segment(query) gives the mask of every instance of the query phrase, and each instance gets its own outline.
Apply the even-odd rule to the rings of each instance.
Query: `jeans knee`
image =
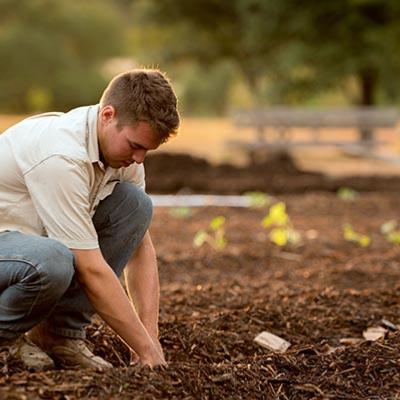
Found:
[[[132,222],[136,225],[141,225],[146,231],[150,223],[152,218],[153,212],[153,205],[152,201],[150,197],[145,191],[130,183],[126,182],[122,182],[118,184],[118,189],[123,191],[125,195],[124,208],[126,211],[126,213],[132,217]]]
[[[40,270],[42,281],[42,285],[48,290],[56,294],[61,295],[67,290],[72,280],[74,273],[74,260],[73,255],[70,249],[56,240],[51,239],[47,239],[45,244],[41,249],[43,256],[41,260],[39,268]]]
[[[138,207],[139,211],[138,213],[143,216],[143,222],[146,226],[146,230],[150,224],[152,218],[153,212],[153,204],[151,199],[149,195],[143,191],[141,189],[140,193],[141,192],[139,196],[139,205]]]

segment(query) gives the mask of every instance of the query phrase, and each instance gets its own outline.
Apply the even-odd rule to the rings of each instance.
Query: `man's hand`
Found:
[[[128,346],[136,352],[139,356],[141,364],[153,367],[159,365],[165,365],[165,360],[155,344],[152,336],[143,324],[129,300],[121,285],[119,280],[113,271],[103,258],[99,249],[93,249],[89,250],[73,250],[75,258],[76,274],[95,310],[120,337],[125,341]]]
[[[152,368],[156,366],[167,366],[164,356],[159,350],[156,345],[157,344],[153,344],[152,348],[145,354],[142,354],[139,359],[139,364]]]
[[[158,271],[156,259],[156,254],[150,236],[149,232],[146,232],[141,244],[128,262],[128,264],[124,272],[126,282],[126,286],[131,300],[138,313],[139,317],[150,336],[158,353],[165,362],[162,347],[158,339],[158,321],[159,299],[159,286]],[[132,359],[132,363],[143,362],[142,357],[135,355]]]
[[[157,338],[153,343],[153,345],[151,349],[141,356],[131,350],[131,356],[130,365],[135,365],[139,364],[140,365],[149,366],[150,368],[161,365],[162,366],[167,366],[161,345]]]

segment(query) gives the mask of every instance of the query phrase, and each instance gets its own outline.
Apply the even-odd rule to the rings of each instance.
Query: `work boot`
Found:
[[[11,356],[15,359],[19,360],[26,368],[32,371],[42,371],[54,368],[55,366],[53,360],[44,352],[24,335],[23,335],[15,339],[2,339],[0,342],[0,351],[8,351]]]
[[[71,368],[87,368],[99,370],[104,370],[112,367],[112,365],[99,356],[95,356],[87,346],[83,339],[73,339],[49,333],[44,331],[43,327],[37,326],[28,334],[31,340],[51,357],[60,367],[68,369]]]
[[[77,339],[63,338],[57,345],[44,349],[49,356],[51,356],[56,363],[63,368],[87,368],[101,370],[112,368],[112,364],[109,363],[102,358],[93,354],[82,339]]]

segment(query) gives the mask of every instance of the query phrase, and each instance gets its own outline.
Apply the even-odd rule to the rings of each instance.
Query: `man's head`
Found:
[[[164,74],[157,70],[143,69],[137,69],[118,75],[111,81],[101,97],[98,121],[98,131],[100,151],[105,162],[114,168],[126,166],[132,162],[142,162],[148,150],[156,149],[160,144],[165,142],[172,136],[176,134],[179,126],[179,115],[177,109],[177,100],[170,83]]]

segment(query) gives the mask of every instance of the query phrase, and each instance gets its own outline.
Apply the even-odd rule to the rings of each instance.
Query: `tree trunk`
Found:
[[[370,69],[366,69],[359,72],[360,89],[360,106],[370,106],[374,105],[375,101],[375,93],[377,80],[377,76],[376,71]],[[370,143],[373,139],[373,130],[366,128],[360,130],[360,141],[363,142],[366,146],[370,147],[371,143]]]
[[[245,61],[243,62],[239,62],[239,67],[250,90],[253,101],[255,107],[261,106],[262,102],[262,90],[260,82],[260,78],[255,68],[251,68],[250,63]]]

